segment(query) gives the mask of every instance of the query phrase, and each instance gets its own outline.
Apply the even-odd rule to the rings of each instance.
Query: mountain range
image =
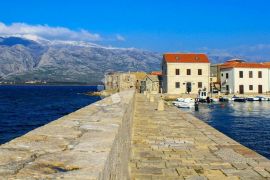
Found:
[[[13,81],[17,82],[34,81],[61,82],[81,82],[91,84],[96,84],[101,82],[105,73],[116,71],[151,71],[160,70],[161,54],[132,48],[120,48],[106,47],[91,43],[71,41],[50,41],[43,39],[31,39],[27,37],[11,36],[6,37],[0,37],[0,74],[2,81]]]
[[[143,71],[147,72],[160,70],[162,57],[161,53],[154,52],[131,48],[122,48],[108,47],[86,42],[76,41],[55,41],[48,40],[35,36],[26,36],[4,36],[0,37],[0,81],[13,81],[18,82],[35,81],[58,82],[68,82],[72,83],[77,82],[91,84],[99,84],[101,83],[105,73],[116,71]],[[210,59],[212,63],[216,63],[223,62],[234,57],[230,55],[221,55],[208,53]]]

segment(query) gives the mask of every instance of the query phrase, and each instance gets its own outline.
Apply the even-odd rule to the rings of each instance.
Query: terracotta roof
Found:
[[[162,72],[160,71],[154,71],[149,74],[151,75],[158,75],[158,76],[162,75]]]
[[[135,75],[137,80],[143,80],[147,74],[144,72],[132,72],[130,73]]]
[[[236,68],[270,68],[270,62],[269,64],[267,63],[263,63],[249,62],[245,62],[233,61],[231,60],[226,62],[220,66],[221,69]]]
[[[163,56],[163,60],[168,63],[209,63],[209,60],[206,54],[201,54],[185,53],[165,53]]]
[[[151,81],[155,82],[159,81],[158,76],[156,75],[149,75],[149,74],[145,77],[147,78],[148,77]]]

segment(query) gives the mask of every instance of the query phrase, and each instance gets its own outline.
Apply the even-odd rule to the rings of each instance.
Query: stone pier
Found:
[[[131,155],[130,165],[131,179],[162,179],[166,180],[173,179],[216,180],[226,179],[231,180],[238,179],[249,180],[270,179],[270,161],[264,157],[236,142],[190,114],[182,111],[174,107],[166,107],[165,111],[156,111],[157,104],[148,101],[143,95],[137,94],[136,98],[134,122],[133,127]]]
[[[241,179],[245,180],[270,179],[270,161],[262,156],[236,142],[193,116],[174,107],[165,106],[165,111],[157,110],[159,100],[156,96],[154,102],[140,94],[135,94],[134,89],[116,94],[81,109],[30,132],[5,144],[0,146],[0,179],[79,179],[105,179],[125,180],[132,179],[194,179],[199,180],[210,179]]]
[[[134,104],[134,91],[125,91],[111,96],[52,122],[44,126],[34,130],[1,146],[0,147],[0,180],[13,179],[66,179],[75,180],[104,179],[129,179],[128,165],[129,161],[131,136],[131,127],[133,118]]]

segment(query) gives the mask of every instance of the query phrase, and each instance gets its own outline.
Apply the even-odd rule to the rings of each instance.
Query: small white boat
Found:
[[[199,91],[198,95],[198,99],[201,100],[206,100],[208,96],[208,93],[205,91]]]
[[[216,98],[211,98],[211,100],[210,98],[211,102],[218,102],[220,100]]]
[[[184,102],[185,99],[183,98],[177,98],[176,100],[179,102]]]
[[[258,101],[261,100],[257,97],[247,97],[246,100],[249,101]]]
[[[192,98],[184,98],[186,99],[182,98],[177,98],[177,101],[174,101],[171,103],[177,107],[182,108],[190,108],[194,106],[195,102],[196,101]]]
[[[191,103],[185,102],[179,102],[181,103],[177,104],[177,107],[180,108],[191,108],[195,106],[195,103],[193,102],[194,103],[190,102]]]
[[[242,97],[233,97],[232,100],[236,102],[246,102],[246,98]]]
[[[257,99],[258,97],[258,101],[268,101],[269,99],[269,98],[261,96],[256,96]]]

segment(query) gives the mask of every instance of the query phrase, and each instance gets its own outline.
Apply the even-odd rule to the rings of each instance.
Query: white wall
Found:
[[[192,85],[192,89],[191,93],[196,94],[198,93],[199,89],[201,89],[206,88],[208,92],[209,90],[209,83],[210,63],[167,63],[163,65],[163,78],[164,86],[163,90],[165,93],[172,94],[177,94],[186,93],[186,83],[191,81]],[[180,82],[180,88],[175,88],[175,84],[176,82]],[[180,75],[176,75],[175,73],[176,69],[180,69]],[[191,75],[187,75],[187,69],[191,69]],[[202,75],[198,75],[198,69],[202,69]],[[202,88],[198,88],[198,82],[202,82]],[[165,72],[167,68],[167,73],[165,76]]]
[[[235,76],[234,69],[232,68],[228,69],[222,69],[220,73],[221,73],[220,78],[221,76],[221,92],[226,92],[226,85],[229,85],[229,93],[234,93],[235,89]],[[228,80],[226,77],[226,73],[228,73],[229,77]]]
[[[258,85],[262,85],[263,89],[263,93],[269,91],[269,84],[270,84],[269,80],[269,76],[270,74],[268,69],[266,68],[232,68],[228,69],[222,69],[221,72],[221,83],[223,83],[226,79],[226,73],[229,73],[229,79],[228,79],[226,84],[221,86],[224,87],[227,85],[229,85],[232,90],[231,93],[235,93],[235,94],[239,93],[239,86],[242,85],[244,86],[244,93],[258,93]],[[239,71],[243,71],[243,78],[240,78],[239,75]],[[261,71],[262,71],[262,78],[258,78],[258,72]],[[249,78],[249,71],[252,71],[253,73],[253,77],[251,78]],[[249,90],[249,85],[253,85],[253,90]],[[223,73],[223,77],[222,75]]]

